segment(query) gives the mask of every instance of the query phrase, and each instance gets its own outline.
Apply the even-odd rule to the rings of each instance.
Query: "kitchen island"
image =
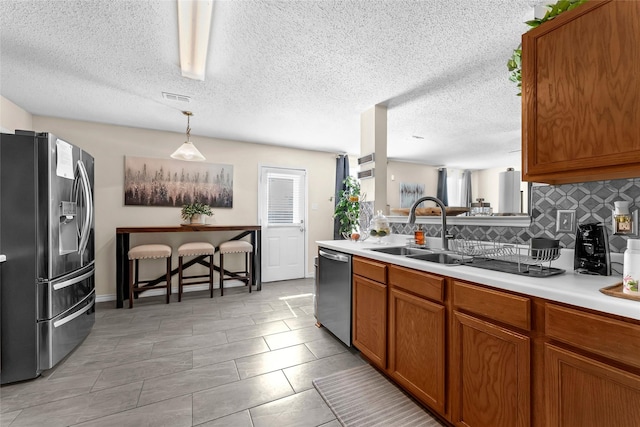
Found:
[[[463,265],[450,266],[372,251],[382,246],[372,242],[318,241],[319,246],[353,255],[353,289],[352,328],[353,344],[366,359],[441,418],[454,425],[471,427],[562,426],[600,427],[606,425],[635,427],[640,416],[640,406],[620,404],[640,399],[640,302],[603,295],[599,289],[621,282],[621,277],[585,276],[573,272],[573,251],[565,250],[552,266],[566,269],[564,274],[543,279],[490,271]],[[409,236],[392,236],[385,246],[402,246]]]

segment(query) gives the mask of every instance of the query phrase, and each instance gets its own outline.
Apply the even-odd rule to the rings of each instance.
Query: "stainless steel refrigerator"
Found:
[[[35,378],[44,370],[51,368],[71,352],[90,332],[95,320],[94,236],[93,182],[95,161],[91,155],[52,134],[16,131],[16,134],[0,134],[0,252],[7,257],[0,270],[0,326],[1,332],[0,363],[0,379],[2,384]]]

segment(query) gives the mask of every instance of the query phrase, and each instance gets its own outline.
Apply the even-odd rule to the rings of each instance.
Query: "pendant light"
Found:
[[[188,122],[186,131],[187,141],[182,144],[170,157],[175,159],[189,161],[203,161],[207,159],[203,156],[200,152],[193,144],[190,140],[190,118],[193,114],[192,112],[186,111],[181,112],[187,116]]]

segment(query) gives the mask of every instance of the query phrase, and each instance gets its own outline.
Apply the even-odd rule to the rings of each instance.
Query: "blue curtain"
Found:
[[[437,194],[437,198],[441,200],[445,206],[448,206],[448,201],[447,178],[447,168],[439,168],[438,171]]]
[[[343,182],[349,175],[349,161],[347,155],[339,155],[336,159],[336,178],[335,185],[334,210],[340,199],[342,192],[346,189]],[[334,229],[333,236],[334,240],[339,240],[343,238],[340,232],[340,221],[336,218],[334,218]]]
[[[471,207],[472,199],[471,170],[464,170],[462,177],[462,182],[461,197],[462,207]]]

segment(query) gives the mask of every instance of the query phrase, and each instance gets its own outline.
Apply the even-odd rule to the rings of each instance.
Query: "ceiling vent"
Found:
[[[357,173],[357,175],[358,179],[373,178],[374,176],[374,170],[372,167],[372,169],[361,171]]]
[[[162,95],[164,99],[171,101],[187,103],[190,103],[191,99],[190,97],[183,95],[176,94],[164,92],[162,92]]]

